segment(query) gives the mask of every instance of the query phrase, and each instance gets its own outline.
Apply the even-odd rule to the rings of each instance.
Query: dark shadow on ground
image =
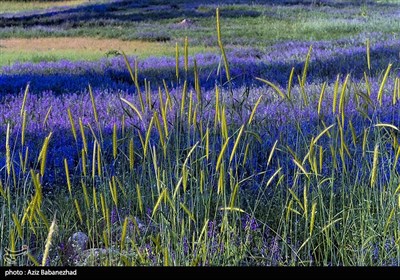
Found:
[[[239,0],[206,0],[196,1],[192,0],[164,1],[158,1],[154,0],[146,1],[121,0],[107,3],[85,4],[80,6],[68,8],[56,8],[38,12],[39,13],[26,12],[19,13],[12,15],[0,15],[0,28],[13,27],[19,27],[50,26],[55,27],[60,26],[74,28],[90,23],[100,26],[104,26],[116,24],[128,24],[134,22],[148,22],[166,19],[173,19],[180,20],[187,17],[191,19],[212,17],[216,14],[214,9],[198,9],[202,7],[209,5],[213,7],[220,5],[243,4],[249,4],[249,1]],[[377,3],[373,1],[357,1],[309,0],[305,1],[285,0],[257,0],[250,3],[252,4],[275,5],[295,5],[312,6],[351,7],[363,5],[373,6],[374,5],[391,5],[387,4]],[[255,9],[222,9],[221,16],[228,17],[256,17],[263,14]]]

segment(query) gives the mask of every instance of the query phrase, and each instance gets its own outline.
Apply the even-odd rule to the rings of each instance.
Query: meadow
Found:
[[[400,168],[398,163],[400,154],[400,38],[399,3],[395,1],[303,1],[279,0],[174,1],[155,0],[121,1],[46,1],[37,6],[32,1],[0,1],[0,71],[0,212],[0,265],[81,266],[398,266],[400,262]],[[14,257],[10,252],[24,249],[24,253]]]

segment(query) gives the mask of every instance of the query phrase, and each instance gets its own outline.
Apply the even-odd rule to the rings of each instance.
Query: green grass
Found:
[[[52,1],[6,1],[2,0],[4,1],[0,1],[0,13],[15,13],[25,11],[38,10],[42,10],[47,9],[52,7],[63,6],[74,6],[89,2],[88,0],[74,0]]]
[[[198,86],[192,95],[187,92],[179,99],[163,90],[156,97],[147,90],[134,101],[123,101],[128,104],[126,117],[149,115],[152,119],[143,122],[144,131],[129,126],[122,130],[115,128],[112,134],[112,153],[107,150],[106,135],[96,117],[96,103],[92,102],[96,131],[80,125],[79,131],[71,130],[78,147],[78,140],[88,144],[76,152],[80,155],[79,167],[65,165],[66,183],[55,186],[56,191],[47,193],[39,180],[45,172],[47,143],[51,143],[51,132],[43,141],[43,147],[31,170],[17,169],[23,166],[10,160],[17,151],[11,149],[9,136],[6,136],[6,165],[2,170],[0,236],[0,249],[18,249],[29,242],[31,253],[15,260],[20,265],[39,263],[46,244],[50,247],[47,265],[194,265],[283,265],[290,266],[327,265],[354,266],[398,264],[400,260],[399,231],[399,176],[395,167],[400,146],[391,132],[399,129],[388,124],[372,125],[367,115],[357,117],[365,126],[360,132],[345,128],[354,120],[344,114],[344,105],[357,89],[365,89],[366,83],[347,80],[339,83],[337,118],[331,123],[317,127],[314,133],[301,129],[301,121],[295,120],[286,124],[297,128],[290,147],[284,134],[275,135],[276,144],[265,150],[260,149],[259,136],[272,128],[269,121],[251,120],[257,117],[257,107],[265,96],[246,98],[245,104],[250,104],[251,112],[249,119],[227,125],[225,112],[232,114],[246,109],[233,106],[230,93],[217,88],[212,101],[205,104],[201,98],[195,99],[190,96],[201,96]],[[72,260],[68,260],[69,255],[64,246],[73,232],[87,232],[90,247],[105,250],[99,260],[82,254]],[[303,83],[292,88],[292,95],[285,101],[299,107],[304,105],[304,100],[318,100],[318,94],[311,93],[319,89]],[[264,169],[258,170],[247,162],[261,152],[269,156]],[[324,99],[332,99],[336,87],[328,85]],[[107,167],[114,163],[116,167],[115,174],[108,173]],[[280,164],[286,161],[295,163],[291,168],[285,168]],[[53,232],[50,225],[54,216],[58,231]],[[370,97],[360,95],[357,102],[367,102]],[[151,131],[155,131],[161,136],[150,141]],[[154,97],[160,101],[161,107],[154,107]],[[78,122],[78,116],[71,116],[68,122]],[[201,113],[212,111],[216,112],[206,117]],[[385,89],[386,78],[382,78],[382,90]],[[321,172],[322,168],[330,170],[326,176]],[[397,98],[399,93],[385,90]],[[51,244],[46,241],[48,235],[52,235]],[[256,229],[251,227],[251,222],[259,224]],[[169,114],[174,114],[165,127]],[[393,147],[396,154],[386,148]]]
[[[59,244],[64,244],[73,232],[82,231],[88,234],[91,248],[103,248],[107,254],[97,261],[82,256],[74,264],[81,265],[287,265],[342,265],[351,266],[380,265],[399,262],[400,250],[398,243],[399,196],[398,189],[400,178],[392,167],[397,161],[385,147],[394,143],[385,126],[368,128],[364,150],[367,155],[363,160],[357,160],[357,174],[351,173],[352,165],[338,166],[342,156],[348,159],[354,156],[353,145],[362,146],[362,142],[341,142],[341,118],[327,128],[322,128],[313,135],[301,130],[294,136],[296,145],[288,148],[284,139],[277,141],[277,147],[263,152],[270,155],[271,161],[297,159],[295,167],[285,171],[275,165],[273,170],[249,170],[247,174],[241,172],[246,166],[245,156],[250,159],[259,152],[255,135],[268,128],[263,123],[246,121],[225,127],[222,111],[224,106],[230,112],[239,109],[230,107],[229,95],[224,94],[219,103],[208,105],[215,107],[220,117],[208,119],[203,126],[187,117],[202,106],[201,102],[183,106],[180,99],[169,99],[164,91],[162,99],[168,114],[183,108],[182,115],[175,118],[167,131],[154,120],[164,120],[163,113],[151,108],[153,100],[146,99],[144,108],[154,116],[141,136],[144,143],[131,149],[129,143],[135,139],[133,129],[117,130],[113,137],[113,156],[107,155],[101,129],[93,134],[84,128],[87,137],[101,140],[97,145],[89,144],[88,153],[82,152],[81,162],[86,162],[87,175],[66,164],[70,174],[71,189],[61,184],[55,193],[44,192],[39,180],[33,178],[42,176],[35,171],[14,174],[17,165],[11,161],[8,175],[5,169],[1,191],[2,211],[0,248],[17,249],[33,239],[32,256],[18,258],[18,265],[39,263],[53,215],[59,230],[53,235],[48,265],[66,265],[68,254]],[[327,140],[332,149],[322,151],[327,159],[332,151],[339,161],[319,160],[323,139]],[[148,136],[153,126],[162,136],[158,142],[150,144]],[[118,165],[118,172],[112,176],[103,168],[114,160]],[[258,229],[254,230],[242,225],[246,217],[257,220]],[[235,143],[236,149],[229,152],[220,146],[228,141]],[[332,175],[325,177],[319,171],[323,167],[332,170]],[[32,166],[40,165],[45,159],[45,147],[41,159]],[[349,155],[341,153],[344,145],[350,148]],[[387,170],[378,167],[381,161],[386,161]],[[246,189],[247,184],[257,187],[257,192]],[[89,162],[92,152],[95,156],[93,165]],[[289,176],[295,178],[292,182],[285,180]],[[344,121],[347,125],[350,121],[345,115]],[[326,98],[332,94],[330,86]],[[240,125],[246,129],[242,135]],[[355,139],[362,138],[363,131]]]
[[[231,5],[221,5],[221,17],[223,18],[224,44],[228,46],[249,46],[255,48],[264,48],[277,42],[294,41],[304,41],[335,40],[373,33],[380,33],[383,39],[386,36],[396,36],[400,27],[400,22],[395,20],[393,13],[396,9],[396,3],[380,2],[374,6],[368,5],[331,6],[327,5],[315,6],[309,4],[292,6],[243,4]],[[161,41],[165,43],[159,49],[141,50],[136,53],[139,57],[147,57],[151,54],[171,56],[176,42],[182,43],[182,38],[188,37],[193,50],[202,52],[206,51],[206,47],[215,46],[216,42],[213,35],[215,28],[213,11],[216,5],[193,1],[187,2],[188,8],[178,1],[179,10],[169,9],[167,14],[162,12],[166,10],[159,5],[169,5],[164,1],[156,1],[142,7],[128,7],[122,10],[111,11],[114,20],[101,17],[93,21],[88,18],[77,20],[71,15],[71,19],[66,18],[61,26],[55,23],[49,28],[29,28],[29,23],[26,27],[11,26],[0,29],[0,37],[5,38],[83,37],[104,38],[110,38],[126,40],[139,40],[151,42]],[[3,48],[0,60],[0,65],[6,65],[18,61],[38,60],[41,56],[45,60],[56,60],[62,58],[74,60],[80,59],[93,60],[101,58],[105,55],[100,52],[51,51],[47,54],[33,54],[29,51],[7,50]],[[193,25],[186,27],[180,27],[178,23],[187,15],[193,21]],[[29,5],[34,2],[7,2],[4,7],[11,5]],[[135,20],[118,20],[118,17],[134,17]],[[52,2],[40,2],[49,6]],[[33,25],[41,25],[41,19]]]
[[[34,42],[24,41],[20,42],[17,47],[4,47],[7,45],[4,40],[2,45],[0,41],[0,66],[10,65],[16,62],[33,62],[67,60],[75,61],[82,60],[92,61],[115,56],[114,51],[120,51],[121,47],[124,52],[129,55],[134,55],[141,59],[153,56],[156,57],[173,57],[175,54],[175,46],[169,44],[154,42],[129,41],[121,42],[110,42],[107,46],[107,41],[101,42],[101,46],[96,45],[98,41],[93,41],[89,38],[78,38],[85,41],[84,45],[76,46],[73,45],[77,38],[70,38],[72,42],[70,48],[58,44],[53,48],[54,41],[60,40],[57,38],[49,40],[43,39]],[[211,52],[215,52],[217,48],[211,47],[193,46],[190,50],[190,56],[196,53]],[[41,45],[38,48],[37,44]],[[118,48],[113,47],[118,46]]]
[[[294,6],[250,5],[221,5],[221,15],[224,19],[223,26],[225,33],[224,40],[225,44],[264,46],[278,41],[295,40],[333,40],[341,38],[346,38],[369,32],[380,32],[384,34],[394,34],[400,27],[400,23],[390,16],[395,8],[382,4],[375,6],[356,6],[334,7],[305,5]],[[164,37],[173,44],[182,38],[187,37],[191,38],[193,44],[200,45],[208,44],[214,46],[213,42],[207,42],[203,40],[215,31],[214,20],[205,15],[212,15],[213,5],[199,4],[197,11],[190,19],[194,21],[194,25],[187,28],[176,28],[176,24],[185,17],[185,11],[176,12],[170,11],[170,18],[163,19],[161,9],[149,19],[145,16],[150,13],[145,9],[134,8],[114,12],[115,21],[108,21],[104,27],[103,18],[96,22],[88,21],[70,22],[75,25],[71,28],[67,19],[63,28],[55,28],[51,31],[35,30],[16,27],[1,30],[1,36],[5,38],[14,37],[69,36],[89,36],[105,38],[135,39],[152,40],[159,36]],[[136,16],[137,20],[127,21],[118,21],[119,16]],[[160,4],[154,4],[155,8]]]

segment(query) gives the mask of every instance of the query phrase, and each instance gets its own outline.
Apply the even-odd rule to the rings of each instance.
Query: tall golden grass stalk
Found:
[[[189,98],[189,102],[187,112],[188,116],[187,114],[187,119],[188,129],[190,129],[191,125],[192,115],[193,99],[193,93],[194,92],[190,91]]]
[[[44,266],[46,265],[46,262],[48,258],[50,249],[52,243],[53,235],[55,234],[56,230],[56,215],[54,215],[49,231],[46,241],[45,245],[45,249],[43,254],[42,263],[41,265]]]
[[[75,125],[71,112],[69,107],[67,110],[68,117],[70,122],[71,128],[72,133],[75,141],[77,141],[77,135],[75,127]]]
[[[121,97],[120,99],[125,103],[136,113],[140,120],[143,120],[143,118],[141,114],[134,104],[125,99]]]
[[[295,68],[296,67],[292,67],[289,78],[288,82],[287,91],[287,96],[289,99],[290,101],[291,99],[291,92],[293,79]]]
[[[46,162],[47,156],[48,147],[50,139],[52,135],[52,132],[50,132],[48,136],[45,139],[38,157],[38,161],[40,161],[40,175],[43,176],[45,171]]]
[[[268,167],[272,159],[272,157],[275,151],[278,141],[277,139],[274,143],[273,147],[271,149],[270,153],[268,157],[267,163],[267,167]]]
[[[103,193],[100,193],[100,199],[102,214],[104,219],[106,219],[107,215],[107,208]]]
[[[111,180],[109,182],[109,186],[112,199],[116,207],[118,207],[118,196],[116,184],[115,180],[115,176],[112,176]]]
[[[125,125],[126,121],[126,117],[125,115],[126,114],[122,115],[121,120],[121,133],[123,138],[125,138],[125,131],[126,123]]]
[[[68,163],[66,158],[64,158],[64,164],[66,176],[68,190],[70,194],[70,196],[72,196],[71,185],[69,172]]]
[[[195,86],[195,90],[197,98],[197,103],[200,104],[201,104],[202,100],[201,90],[200,83],[199,73],[198,71],[197,62],[195,58],[194,61],[194,70]]]
[[[390,62],[386,70],[380,86],[377,97],[378,100],[380,105],[382,105],[382,98],[385,85],[391,69],[392,65]]]
[[[278,86],[271,82],[267,80],[256,77],[256,80],[258,80],[264,83],[273,88],[276,93],[278,93],[278,94],[283,100],[287,98],[288,98],[279,88]]]
[[[214,124],[214,128],[215,130],[218,124],[219,124],[221,120],[220,111],[220,103],[219,105],[220,99],[220,94],[219,89],[216,85],[215,90],[215,109]]]
[[[219,8],[217,8],[216,11],[217,32],[217,37],[218,43],[222,56],[224,63],[226,73],[226,77],[229,82],[231,79],[230,74],[229,65],[223,45],[221,37],[221,33],[220,18]]]
[[[351,120],[348,121],[349,125],[349,126],[351,133],[354,147],[356,147],[357,143],[357,138],[355,130]]]
[[[243,159],[242,165],[246,165],[244,164],[246,163],[249,152],[250,143],[247,143],[246,146]]]
[[[188,64],[189,58],[188,60],[189,55],[188,50],[188,37],[185,37],[184,44],[184,68],[187,75],[188,69],[189,67],[188,66],[189,62]]]
[[[83,222],[83,218],[81,210],[77,199],[74,199],[75,208],[76,208],[79,219],[82,224]]]
[[[138,205],[140,212],[141,213],[143,213],[143,204],[141,192],[139,184],[136,184],[137,199]]]
[[[109,248],[109,239],[107,234],[107,230],[103,230],[102,236],[103,238],[104,246],[105,248]]]
[[[316,144],[319,139],[326,133],[328,134],[330,129],[336,125],[334,124],[330,125],[329,127],[327,127],[320,133],[318,135],[313,141],[314,144]]]
[[[161,193],[156,203],[155,204],[155,205],[152,212],[152,217],[154,217],[154,215],[160,206],[161,202],[166,199],[166,195],[167,189],[165,188]]]
[[[99,121],[98,118],[97,108],[95,103],[94,96],[93,94],[91,85],[89,83],[88,87],[91,101],[92,105],[93,112],[96,123],[98,124]]]
[[[102,158],[101,153],[101,147],[98,141],[95,140],[95,142],[97,145],[97,166],[98,176],[102,177],[102,166],[101,162]]]
[[[82,163],[81,161],[82,168],[82,172],[85,178],[87,176],[87,172],[86,159],[86,155],[84,149],[81,149],[81,157]]]
[[[400,154],[400,146],[398,146],[396,152],[394,161],[393,166],[393,170],[397,170],[396,169],[398,163],[398,161]]]
[[[313,231],[315,222],[316,210],[317,204],[315,201],[312,205],[311,213],[310,230],[310,236],[312,236]]]
[[[43,213],[40,209],[36,208],[36,212],[45,225],[45,226],[48,230],[50,227],[50,225],[47,219]]]
[[[310,45],[306,58],[305,63],[302,74],[301,83],[301,87],[304,88],[306,81],[308,68],[311,56],[312,49],[312,45]]]
[[[144,144],[143,153],[143,157],[146,157],[149,143],[150,141],[150,136],[154,121],[154,115],[153,115],[150,121],[149,125],[147,129],[146,136]]]
[[[51,105],[48,110],[43,121],[43,126],[46,126],[47,122],[52,110],[52,105]]]
[[[23,99],[22,105],[21,106],[20,115],[21,117],[24,111],[25,111],[26,101],[27,101],[27,97],[29,90],[30,84],[28,83],[25,89]]]
[[[10,176],[11,170],[11,159],[10,142],[10,125],[11,124],[7,123],[6,138],[6,165],[7,175]]]
[[[350,75],[349,73],[346,77],[344,82],[343,83],[340,97],[339,106],[339,113],[341,113],[342,117],[342,123],[344,123],[344,111],[345,93],[347,88],[347,84],[350,77]]]
[[[209,157],[210,146],[209,141],[209,128],[207,127],[205,135],[206,144],[205,147],[206,158],[208,161]]]
[[[222,163],[219,169],[217,169],[219,172],[218,184],[217,189],[217,193],[218,195],[224,193],[225,187],[225,172],[224,163]]]
[[[266,188],[267,187],[271,184],[273,180],[280,172],[282,168],[283,167],[279,167],[269,179],[266,184]]]
[[[368,38],[366,41],[366,46],[367,62],[368,69],[370,72],[371,68],[370,52],[370,41]]]
[[[179,48],[178,43],[176,43],[175,48],[175,59],[176,65],[175,69],[177,81],[179,81]]]
[[[0,195],[5,199],[3,200],[7,200],[7,196],[5,190],[4,190],[2,181],[0,179]]]
[[[231,195],[229,206],[231,208],[233,208],[234,207],[236,198],[238,193],[239,187],[239,183],[236,183],[233,189],[233,191]]]
[[[29,157],[29,147],[26,147],[24,161],[23,159],[22,170],[23,174],[25,174],[26,170]]]
[[[396,78],[397,84],[397,99],[400,99],[400,78],[398,77]]]
[[[293,161],[298,168],[302,171],[305,176],[309,179],[309,175],[305,168],[300,162],[293,158]]]
[[[196,221],[192,212],[181,202],[180,201],[180,206],[193,222],[197,222]]]
[[[182,118],[184,117],[185,109],[185,105],[187,90],[187,82],[185,79],[182,91],[181,103],[180,110],[180,117]]]
[[[166,148],[164,136],[164,132],[162,128],[161,127],[160,121],[158,116],[158,112],[156,111],[155,110],[153,114],[154,118],[154,122],[158,132],[159,136],[160,143],[162,148],[163,148],[164,153],[164,157],[166,157]]]
[[[26,110],[24,110],[22,114],[22,120],[21,137],[21,146],[24,146],[25,140],[25,135],[27,120]]]
[[[377,173],[378,161],[379,152],[378,150],[379,146],[380,145],[376,144],[374,149],[373,158],[373,163],[371,173],[371,187],[373,187],[375,185],[377,177]]]
[[[134,142],[132,137],[129,142],[129,169],[132,173],[134,166]]]
[[[289,188],[288,189],[289,193],[293,196],[293,198],[297,203],[303,211],[305,211],[304,208],[304,207],[300,200],[293,190]]]
[[[120,245],[121,247],[121,251],[124,250],[126,237],[127,235],[127,231],[129,220],[129,218],[127,217],[125,217],[122,229]]]
[[[396,77],[395,80],[393,92],[392,103],[394,106],[397,102],[398,96],[397,92],[398,94],[399,82],[399,78]]]
[[[114,123],[113,128],[113,136],[112,140],[113,144],[113,155],[114,161],[117,157],[117,153],[118,149],[117,142],[118,139],[117,134],[117,127],[116,123]]]
[[[96,153],[97,145],[96,141],[93,142],[93,146],[92,163],[92,180],[94,180],[96,172]]]
[[[93,201],[94,209],[97,213],[98,211],[98,205],[97,194],[95,185],[93,185],[92,189],[92,193]]]
[[[303,191],[303,205],[304,215],[307,222],[308,220],[308,190],[307,186],[304,186]]]
[[[386,234],[389,228],[391,222],[395,213],[395,207],[393,207],[385,224],[384,228],[383,235],[386,236]]]
[[[145,88],[146,100],[147,106],[149,109],[153,109],[151,86],[150,85],[151,82],[149,80],[148,82],[146,78],[144,79],[145,84]]]
[[[400,193],[398,196],[398,208],[400,208]]]
[[[86,137],[83,124],[81,118],[79,118],[79,126],[81,134],[83,145],[84,150],[86,154],[88,153],[88,149],[87,144]]]
[[[169,134],[167,116],[167,111],[168,107],[171,111],[173,108],[172,103],[172,99],[170,94],[166,83],[164,79],[163,81],[164,87],[166,94],[166,101],[165,106],[164,108],[160,108],[162,109],[161,113],[162,113],[163,124],[164,124],[165,135],[167,138]]]
[[[84,199],[86,206],[87,209],[90,209],[90,205],[89,198],[87,190],[86,184],[85,184],[83,179],[81,179],[81,184],[84,197]]]
[[[334,85],[333,101],[332,106],[332,113],[335,114],[336,110],[337,99],[339,83],[339,77],[340,77],[338,74]]]
[[[262,94],[257,100],[256,104],[254,104],[254,107],[252,111],[251,112],[249,119],[247,123],[247,125],[250,125],[252,120],[253,120],[255,114],[258,106],[258,104],[259,106],[262,98]]]
[[[242,125],[239,131],[237,138],[235,142],[230,156],[229,163],[231,163],[233,159],[237,148],[241,137],[244,129],[244,125]]]
[[[166,109],[166,105],[164,104],[164,100],[162,91],[160,85],[158,88],[159,107],[161,112],[161,116]]]
[[[223,145],[219,154],[216,165],[216,170],[219,170],[220,168],[220,166],[223,161],[224,155],[228,145],[230,138],[228,138]]]
[[[15,227],[17,230],[17,231],[19,238],[23,239],[23,233],[22,229],[21,224],[18,219],[16,214],[14,212],[12,215],[12,219],[14,223]]]
[[[365,84],[368,96],[372,95],[371,94],[371,86],[369,80],[369,79],[366,72],[364,72],[364,76]]]
[[[367,137],[369,133],[369,128],[365,128],[367,129],[364,129],[363,134],[362,151],[362,157],[364,158],[366,153]]]
[[[328,82],[324,82],[322,86],[319,98],[318,107],[317,112],[319,116],[321,111],[322,101],[324,96],[327,83]]]
[[[122,53],[123,57],[128,70],[131,78],[135,85],[136,89],[138,93],[140,103],[141,107],[141,111],[144,112],[145,110],[145,108],[143,98],[137,78],[138,74],[137,60],[135,60],[135,73],[133,73],[132,68],[125,53],[123,51]]]

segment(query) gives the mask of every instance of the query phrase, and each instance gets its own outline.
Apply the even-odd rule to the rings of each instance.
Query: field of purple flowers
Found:
[[[176,41],[176,56],[140,58],[117,52],[115,57],[92,61],[68,61],[19,62],[0,67],[0,136],[4,140],[0,146],[0,251],[28,246],[28,253],[19,259],[9,259],[0,253],[0,265],[67,265],[219,265],[307,265],[400,265],[400,182],[398,161],[400,154],[399,136],[400,130],[400,38],[381,18],[391,22],[399,17],[395,4],[379,4],[367,0],[361,4],[350,1],[260,1],[252,6],[243,1],[231,0],[197,4],[178,0],[176,6],[168,5],[164,18],[156,18],[160,4],[156,1],[117,1],[110,4],[86,4],[70,9],[65,7],[33,12],[0,15],[0,36],[72,36],[101,22],[108,28],[124,23],[127,29],[131,28],[129,21],[143,28],[141,33],[133,33],[134,39],[148,39],[175,41],[175,36],[197,34]],[[293,30],[269,39],[251,32],[252,38],[232,36],[240,27],[226,27],[240,17],[256,18],[270,10],[273,17],[300,19],[311,27],[300,13],[318,15],[314,23],[346,9],[343,18],[335,23],[340,32],[319,33],[324,27],[310,31],[311,39],[299,39]],[[196,17],[195,31],[187,29],[169,33],[165,26],[155,30],[155,21],[176,18],[180,10],[187,17]],[[219,51],[188,55],[191,44],[198,46],[202,40],[216,45]],[[213,23],[213,33],[199,35],[203,19]],[[134,8],[142,9],[150,17],[149,22],[141,22],[142,14],[127,13]],[[370,26],[363,13],[371,13],[370,20],[382,24],[366,30]],[[344,31],[354,21],[356,32],[349,34]],[[361,14],[358,19],[349,19],[353,11]]]

